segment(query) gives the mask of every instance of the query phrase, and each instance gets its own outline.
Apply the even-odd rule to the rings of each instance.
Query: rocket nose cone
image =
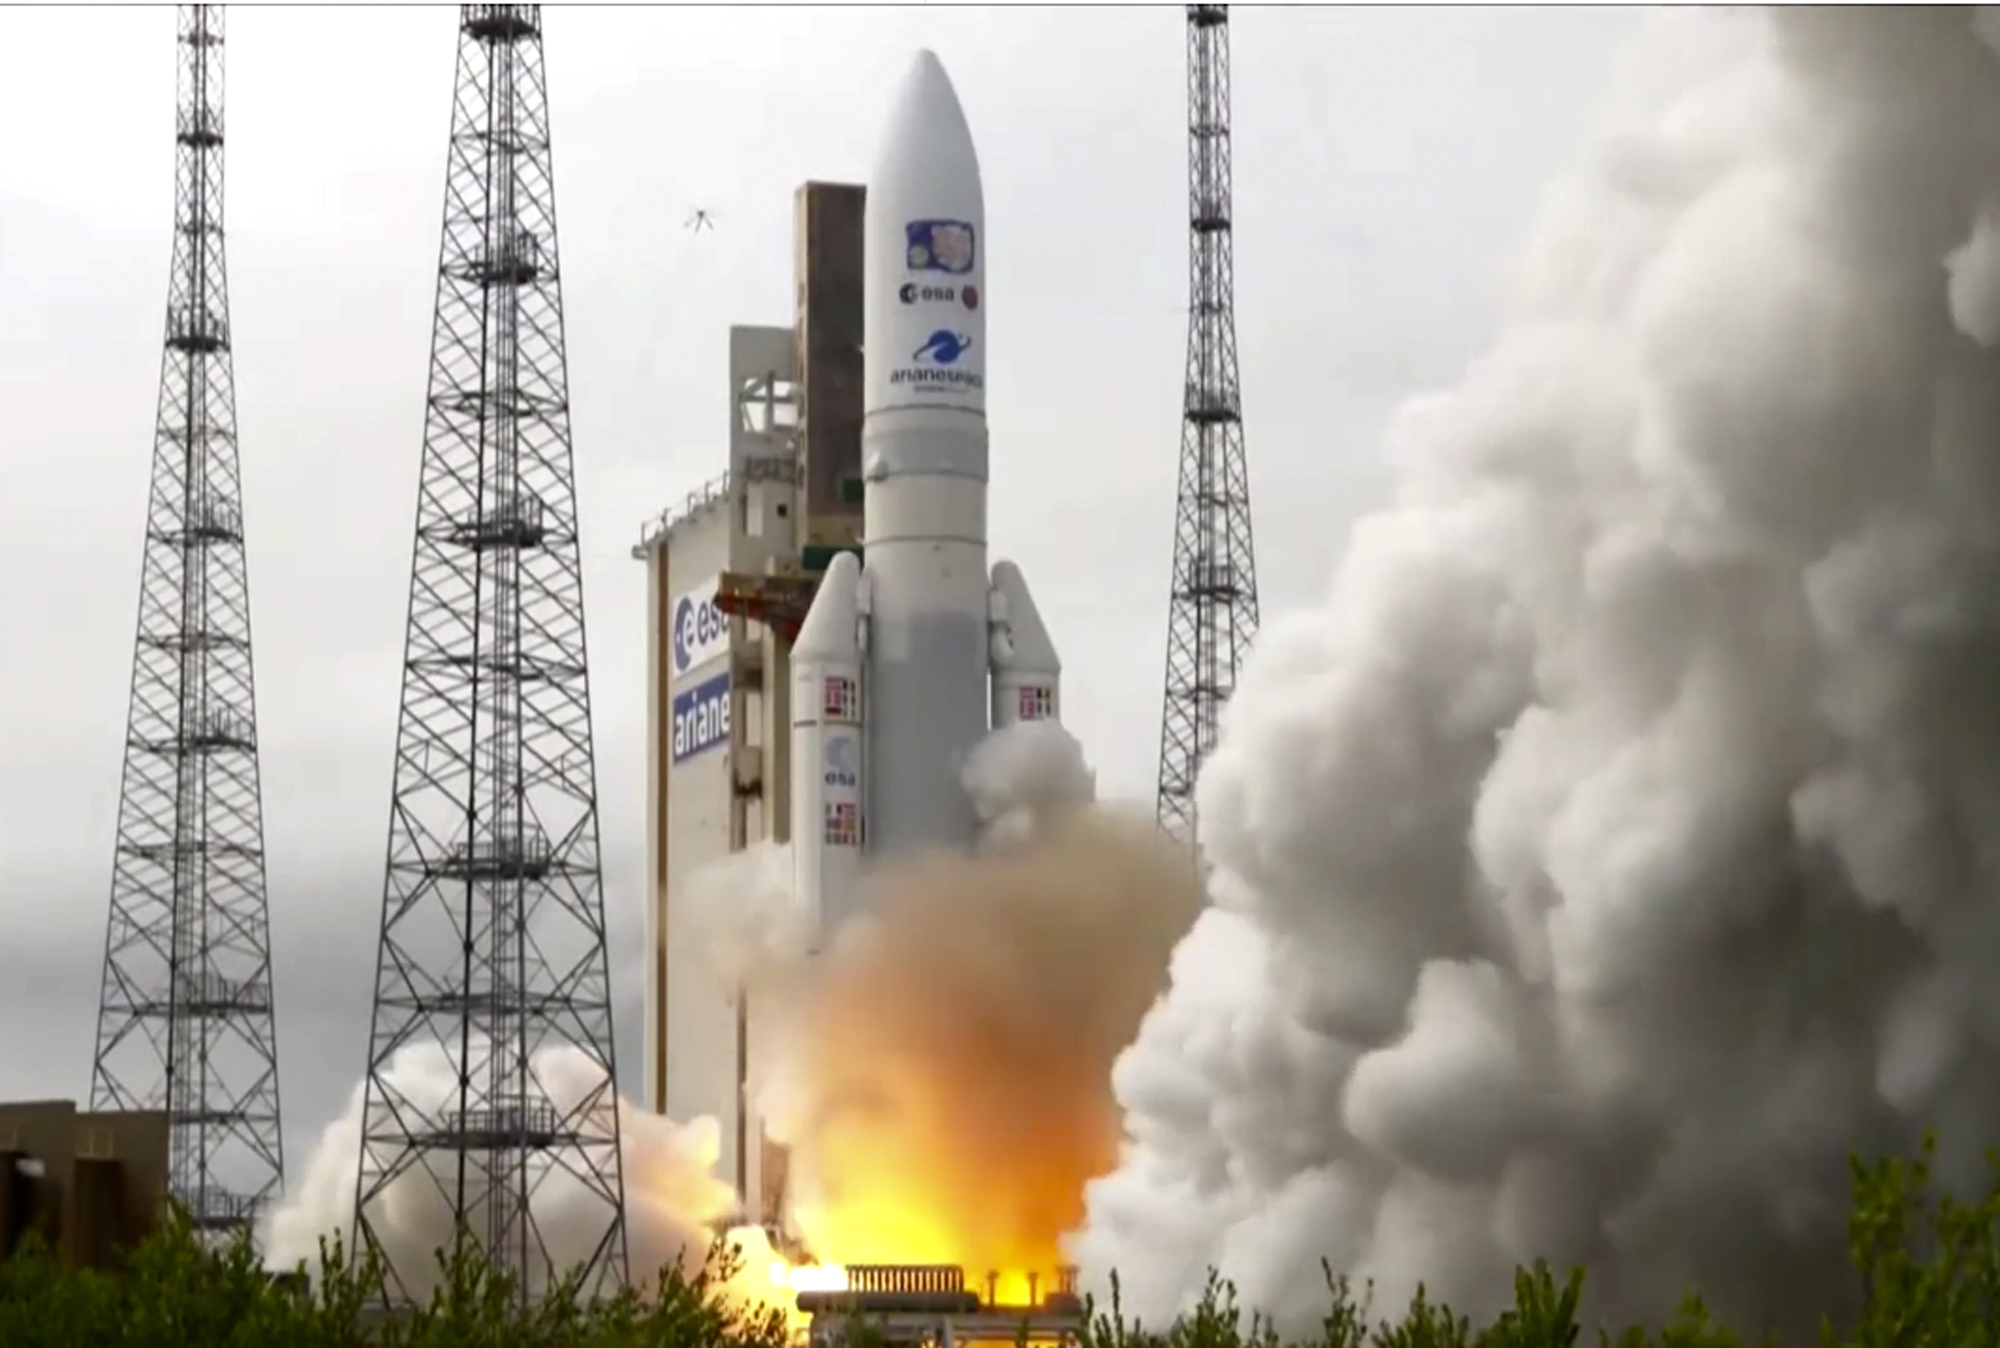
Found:
[[[964,114],[952,82],[936,54],[928,49],[919,49],[906,72],[897,101],[897,110],[901,117],[920,115],[935,125],[965,126]]]
[[[892,110],[877,169],[892,172],[900,165],[911,168],[921,165],[924,172],[948,171],[956,160],[976,168],[976,156],[964,112],[950,78],[934,51],[920,48],[907,69],[892,106]]]
[[[905,95],[906,101],[918,97],[933,103],[948,101],[956,106],[957,100],[954,87],[940,60],[932,49],[924,48],[917,51],[904,77]]]

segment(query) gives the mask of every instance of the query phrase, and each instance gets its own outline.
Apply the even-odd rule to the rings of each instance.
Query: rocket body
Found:
[[[988,436],[986,414],[986,235],[982,183],[970,131],[950,81],[934,54],[920,51],[898,91],[868,188],[864,237],[863,560],[841,557],[828,569],[794,649],[794,862],[800,887],[828,932],[852,910],[858,857],[971,846],[977,821],[962,779],[966,762],[991,728],[1056,715],[1060,666],[1018,569],[1005,562],[989,574],[987,532]],[[859,764],[826,762],[827,747],[849,734],[822,714],[850,671],[860,677]],[[843,803],[859,803],[859,843],[848,849]]]
[[[987,732],[987,514],[988,440],[985,411],[984,204],[976,153],[955,93],[935,55],[921,52],[901,86],[868,188],[864,240],[864,417],[861,435],[866,570],[870,580],[868,692],[871,704],[894,711],[869,720],[868,850],[894,852],[925,846],[967,846],[975,823],[970,802],[953,774]]]

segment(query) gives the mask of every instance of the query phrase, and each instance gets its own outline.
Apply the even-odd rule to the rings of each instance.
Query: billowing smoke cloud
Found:
[[[790,848],[762,841],[704,867],[690,876],[686,916],[688,940],[726,985],[779,994],[797,977],[811,946],[812,923],[795,890]]]
[[[2000,354],[2000,75],[1987,11],[1871,7],[1666,15],[1611,132],[1541,220],[1506,332],[1457,389],[1407,406],[1389,437],[1402,482],[1392,506],[1359,525],[1324,606],[1266,628],[1199,791],[1215,903],[1174,956],[1173,986],[1115,1070],[1129,1141],[1071,1246],[1096,1280],[1117,1269],[1130,1307],[1157,1319],[1187,1302],[1212,1264],[1293,1329],[1325,1309],[1320,1260],[1376,1284],[1378,1311],[1394,1312],[1418,1282],[1477,1316],[1501,1303],[1517,1260],[1584,1261],[1605,1316],[1655,1317],[1691,1283],[1748,1330],[1802,1331],[1842,1285],[1848,1158],[1940,1127],[1949,1182],[1983,1180],[1978,1154],[2000,1131]]]
[[[1163,840],[1149,820],[1091,804],[1094,782],[1074,740],[1055,725],[1027,725],[989,738],[966,776],[987,831],[980,856],[936,855],[888,866],[871,877],[865,907],[793,993],[766,1104],[773,1133],[791,1148],[792,1217],[810,1250],[831,1262],[930,1261],[962,1263],[976,1279],[993,1270],[1007,1276],[1001,1293],[1019,1295],[1025,1271],[1050,1272],[1063,1261],[1059,1239],[1081,1219],[1083,1183],[1115,1161],[1120,1119],[1109,1086],[1111,1065],[1165,985],[1168,954],[1189,928],[1201,899],[1191,856]]]
[[[987,851],[1031,844],[1063,821],[1077,816],[1095,801],[1095,777],[1084,757],[1081,745],[1058,723],[1051,721],[1021,722],[984,740],[968,765],[963,778],[981,828],[981,846]]]
[[[715,1120],[704,1117],[683,1125],[620,1102],[630,1274],[643,1287],[670,1265],[692,1275],[711,1251],[715,1227],[737,1209],[736,1194],[712,1173],[720,1148]],[[268,1219],[261,1238],[268,1266],[317,1268],[321,1237],[351,1241],[362,1123],[362,1090],[357,1086],[346,1111],[325,1129],[303,1175]],[[434,1251],[450,1246],[453,1216],[437,1185],[419,1166],[401,1176],[370,1206],[374,1229],[407,1292],[426,1300],[436,1284]],[[536,1225],[555,1265],[569,1268],[591,1256],[603,1230],[604,1206],[569,1175],[556,1170],[535,1190]],[[423,1042],[400,1051],[384,1075],[417,1108],[442,1113],[456,1093],[452,1058],[441,1045]],[[597,1088],[602,1074],[583,1053],[567,1047],[545,1051],[533,1064],[533,1074],[560,1108],[568,1108]],[[737,1290],[754,1295],[768,1294],[771,1253],[758,1230],[732,1234],[741,1259]],[[531,1286],[543,1286],[539,1269],[529,1271]]]

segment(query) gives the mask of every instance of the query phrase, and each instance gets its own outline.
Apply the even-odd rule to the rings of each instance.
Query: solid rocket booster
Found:
[[[868,188],[864,236],[864,415],[862,435],[864,561],[843,554],[829,567],[794,647],[792,840],[799,889],[824,932],[852,910],[860,855],[971,846],[977,821],[961,778],[968,758],[990,729],[1059,715],[1060,662],[1017,566],[987,563],[986,238],[981,177],[971,135],[951,82],[933,53],[922,51],[900,87]],[[835,707],[856,675],[860,700],[849,712]]]
[[[861,858],[862,778],[862,630],[858,613],[862,578],[859,560],[849,552],[833,558],[792,647],[791,752],[792,849],[795,889],[814,932],[824,930],[829,894],[837,910],[842,896],[853,893]]]
[[[1060,659],[1018,567],[1011,560],[994,563],[990,603],[991,727],[996,730],[1028,721],[1060,719]]]

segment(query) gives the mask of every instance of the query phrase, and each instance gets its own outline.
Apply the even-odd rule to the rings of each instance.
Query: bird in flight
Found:
[[[684,228],[697,233],[705,229],[713,231],[714,225],[714,219],[711,212],[705,209],[697,209],[693,212],[685,223]]]

